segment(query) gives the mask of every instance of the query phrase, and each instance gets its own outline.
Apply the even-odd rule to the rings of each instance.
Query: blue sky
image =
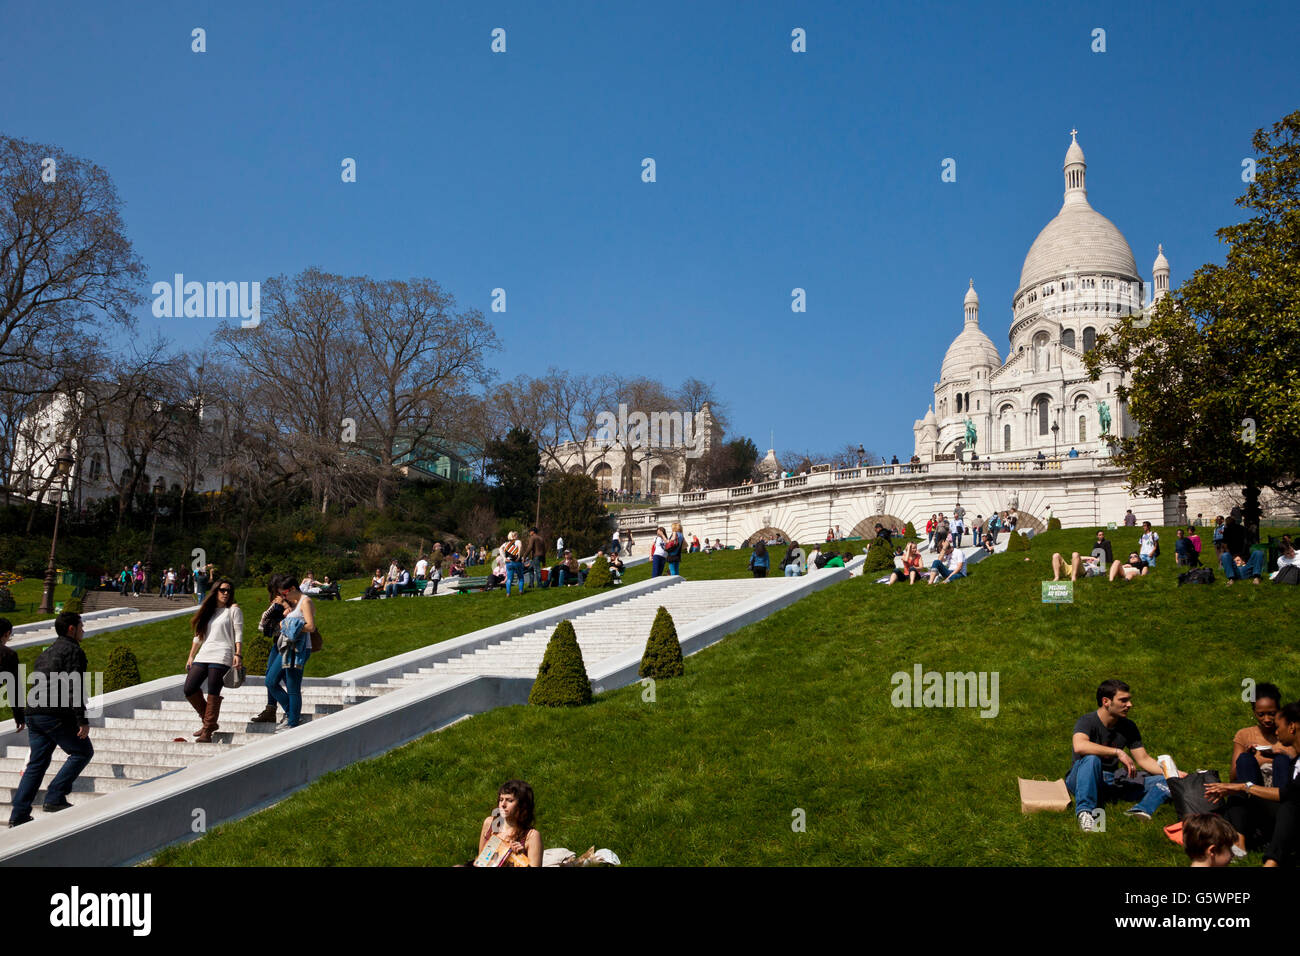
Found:
[[[981,324],[1005,355],[1012,297],[1029,244],[1061,206],[1061,164],[1074,126],[1087,156],[1089,198],[1126,236],[1145,280],[1162,241],[1177,284],[1201,263],[1223,260],[1214,229],[1241,218],[1234,204],[1253,132],[1300,106],[1293,50],[1300,11],[1293,3],[1016,4],[714,3],[72,3],[56,8],[11,4],[6,11],[0,131],[93,159],[110,173],[124,201],[128,235],[155,279],[256,280],[309,267],[381,277],[429,276],[492,320],[505,346],[491,361],[504,378],[558,368],[711,380],[729,405],[734,434],[750,434],[760,447],[831,449],[859,441],[880,454],[911,454],[913,420],[924,415],[946,346],[962,327],[961,299],[972,275],[982,299]],[[160,331],[184,348],[202,348],[210,329],[201,322],[157,319],[144,307],[139,332]],[[792,288],[807,290],[807,314],[791,313]],[[342,158],[357,159],[357,183],[340,181]],[[191,53],[192,28],[206,29],[207,53]],[[506,29],[507,53],[490,52],[493,28]],[[793,28],[807,31],[807,54],[790,51]],[[641,182],[642,158],[656,159],[657,183]],[[489,311],[495,287],[506,289],[507,313]],[[956,159],[957,182],[941,182],[941,162]],[[1091,52],[1096,27],[1106,30],[1106,53]]]

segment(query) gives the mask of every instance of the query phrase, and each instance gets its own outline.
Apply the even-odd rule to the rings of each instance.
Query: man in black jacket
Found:
[[[94,751],[89,739],[89,723],[86,713],[87,658],[79,645],[85,633],[79,614],[64,612],[55,621],[56,641],[40,655],[34,665],[25,713],[30,746],[30,757],[13,801],[9,824],[11,828],[31,821],[31,807],[50,763],[55,747],[63,749],[69,756],[46,792],[43,808],[50,813],[71,807],[67,797],[76,779],[92,758]]]

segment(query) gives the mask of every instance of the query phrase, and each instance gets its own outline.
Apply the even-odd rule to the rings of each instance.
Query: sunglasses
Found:
[[[223,587],[218,589],[218,593],[224,593],[228,594],[233,592],[232,588],[228,587]]]

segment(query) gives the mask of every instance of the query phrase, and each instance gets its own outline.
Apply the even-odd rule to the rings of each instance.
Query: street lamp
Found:
[[[66,444],[55,461],[59,483],[59,490],[56,502],[56,514],[49,558],[44,579],[44,588],[40,609],[41,613],[53,613],[53,595],[56,576],[55,555],[62,503],[66,481],[75,463],[70,447]]]
[[[1059,425],[1055,420],[1051,427],[1052,435],[1053,433],[1054,449],[1054,457],[1059,457],[1057,439],[1058,441]]]
[[[858,466],[862,467],[865,454],[865,450],[864,446],[860,443],[857,449],[858,461]]]
[[[544,466],[539,465],[536,478],[538,489],[534,527],[540,529],[540,513],[541,491],[546,471]]]

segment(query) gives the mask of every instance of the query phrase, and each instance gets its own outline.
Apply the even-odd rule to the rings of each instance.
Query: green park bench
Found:
[[[487,590],[490,585],[490,576],[484,576],[474,577],[464,576],[444,578],[441,586],[450,590],[462,593],[467,593],[472,590]]]

